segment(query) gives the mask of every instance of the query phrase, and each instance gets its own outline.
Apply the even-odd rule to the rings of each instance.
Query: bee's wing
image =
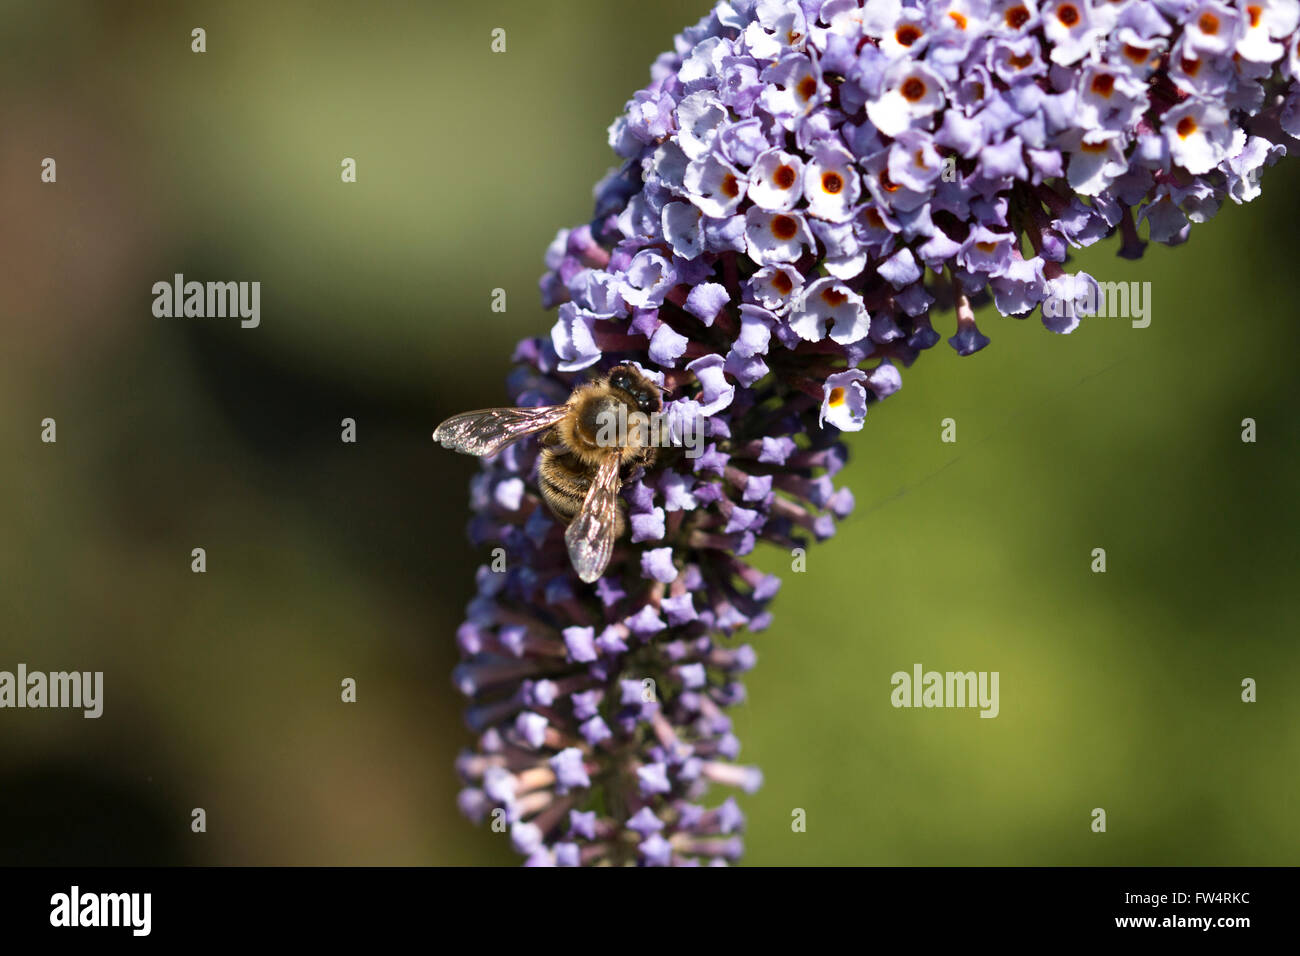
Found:
[[[525,408],[495,408],[470,411],[453,416],[440,424],[433,433],[433,439],[444,447],[461,453],[479,456],[491,456],[512,442],[552,425],[563,418],[567,411],[566,405]]]
[[[620,456],[613,452],[603,460],[591,483],[579,513],[566,530],[565,538],[572,564],[582,580],[588,583],[596,581],[605,571],[613,550],[618,519],[618,495],[621,484],[619,476]]]

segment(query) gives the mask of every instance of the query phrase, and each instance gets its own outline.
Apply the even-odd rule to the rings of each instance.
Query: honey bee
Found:
[[[634,366],[624,364],[613,367],[605,376],[577,387],[563,405],[522,408],[514,407],[477,410],[456,415],[441,423],[432,434],[435,441],[454,451],[479,456],[491,456],[518,439],[542,430],[538,489],[553,513],[567,524],[565,540],[572,565],[583,582],[595,582],[607,567],[616,539],[624,533],[626,521],[619,495],[624,475],[637,465],[651,467],[656,459],[658,442],[656,431],[663,405],[659,388]],[[626,427],[610,427],[617,422]]]

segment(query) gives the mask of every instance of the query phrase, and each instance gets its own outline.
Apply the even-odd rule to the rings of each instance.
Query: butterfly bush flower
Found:
[[[700,425],[697,454],[665,447],[654,470],[629,475],[621,489],[629,524],[602,579],[584,586],[569,565],[561,525],[539,500],[535,436],[487,460],[471,485],[471,542],[506,553],[504,572],[484,564],[458,640],[463,659],[455,675],[478,743],[459,760],[464,812],[499,825],[530,864],[721,864],[739,857],[744,817],[727,789],[753,792],[762,777],[742,761],[728,708],[746,699],[741,677],[756,661],[748,636],[763,631],[780,582],[746,561],[761,541],[789,553],[832,535],[854,502],[833,480],[848,456],[839,433],[861,429],[871,406],[901,387],[901,371],[944,338],[962,356],[987,347],[975,308],[1023,318],[1037,308],[1047,329],[1067,334],[1087,319],[1097,300],[1094,278],[1065,268],[1070,251],[1118,233],[1120,256],[1139,257],[1147,241],[1178,245],[1227,198],[1239,203],[1257,196],[1259,175],[1300,131],[1300,3],[1107,0],[728,0],[679,36],[608,133],[622,164],[597,185],[592,222],[560,233],[548,251],[541,297],[558,314],[550,336],[521,342],[507,389],[516,405],[561,404],[575,385],[619,362],[633,361],[664,388],[668,422]]]

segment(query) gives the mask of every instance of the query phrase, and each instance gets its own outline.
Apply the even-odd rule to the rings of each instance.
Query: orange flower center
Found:
[[[1110,97],[1113,91],[1115,81],[1113,76],[1109,74],[1098,74],[1092,79],[1091,88],[1094,93],[1106,98]]]
[[[825,192],[833,195],[838,193],[843,189],[844,183],[842,177],[837,172],[825,172],[822,177],[822,187]]]
[[[1140,64],[1146,61],[1149,54],[1149,50],[1130,44],[1126,44],[1123,48],[1124,55],[1131,61],[1136,64]]]
[[[798,232],[798,227],[797,223],[793,218],[783,215],[778,215],[772,219],[770,227],[772,234],[781,240],[787,241],[795,237]]]
[[[921,31],[913,25],[908,24],[901,27],[896,30],[895,38],[899,44],[905,47],[909,47],[915,43],[922,35]]]
[[[1192,117],[1188,116],[1183,118],[1177,123],[1176,132],[1181,138],[1185,139],[1195,133],[1198,128],[1196,121]]]
[[[791,188],[794,184],[796,175],[794,169],[788,165],[783,164],[777,168],[773,176],[773,181],[776,186],[783,190]]]

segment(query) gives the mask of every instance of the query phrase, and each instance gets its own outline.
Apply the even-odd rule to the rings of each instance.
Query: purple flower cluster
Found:
[[[576,384],[620,361],[634,361],[667,390],[669,415],[703,417],[707,442],[697,457],[670,448],[653,471],[629,476],[623,487],[630,529],[595,587],[578,582],[567,559],[562,528],[536,493],[537,439],[527,439],[486,462],[473,484],[471,540],[505,555],[505,569],[484,565],[459,640],[464,659],[456,674],[479,745],[460,759],[463,810],[508,828],[516,849],[537,864],[725,862],[738,856],[743,819],[733,800],[705,804],[710,783],[755,789],[759,772],[734,763],[740,748],[725,709],[745,696],[739,676],[755,662],[738,633],[763,629],[779,581],[743,561],[761,539],[792,552],[831,535],[854,501],[831,480],[847,457],[838,433],[862,428],[868,405],[898,390],[901,368],[939,341],[931,310],[955,310],[954,350],[965,356],[988,345],[974,310],[989,301],[1001,315],[1024,316],[1040,305],[1048,329],[1070,333],[1097,300],[1095,279],[1063,269],[1069,250],[1120,233],[1120,256],[1140,257],[1147,238],[1175,245],[1223,202],[1254,199],[1260,174],[1300,129],[1300,3],[1173,0],[727,0],[677,40],[610,130],[610,145],[626,161],[597,187],[594,221],[560,233],[548,253],[542,299],[559,313],[550,339],[522,342],[508,390],[517,405],[559,404]]]

